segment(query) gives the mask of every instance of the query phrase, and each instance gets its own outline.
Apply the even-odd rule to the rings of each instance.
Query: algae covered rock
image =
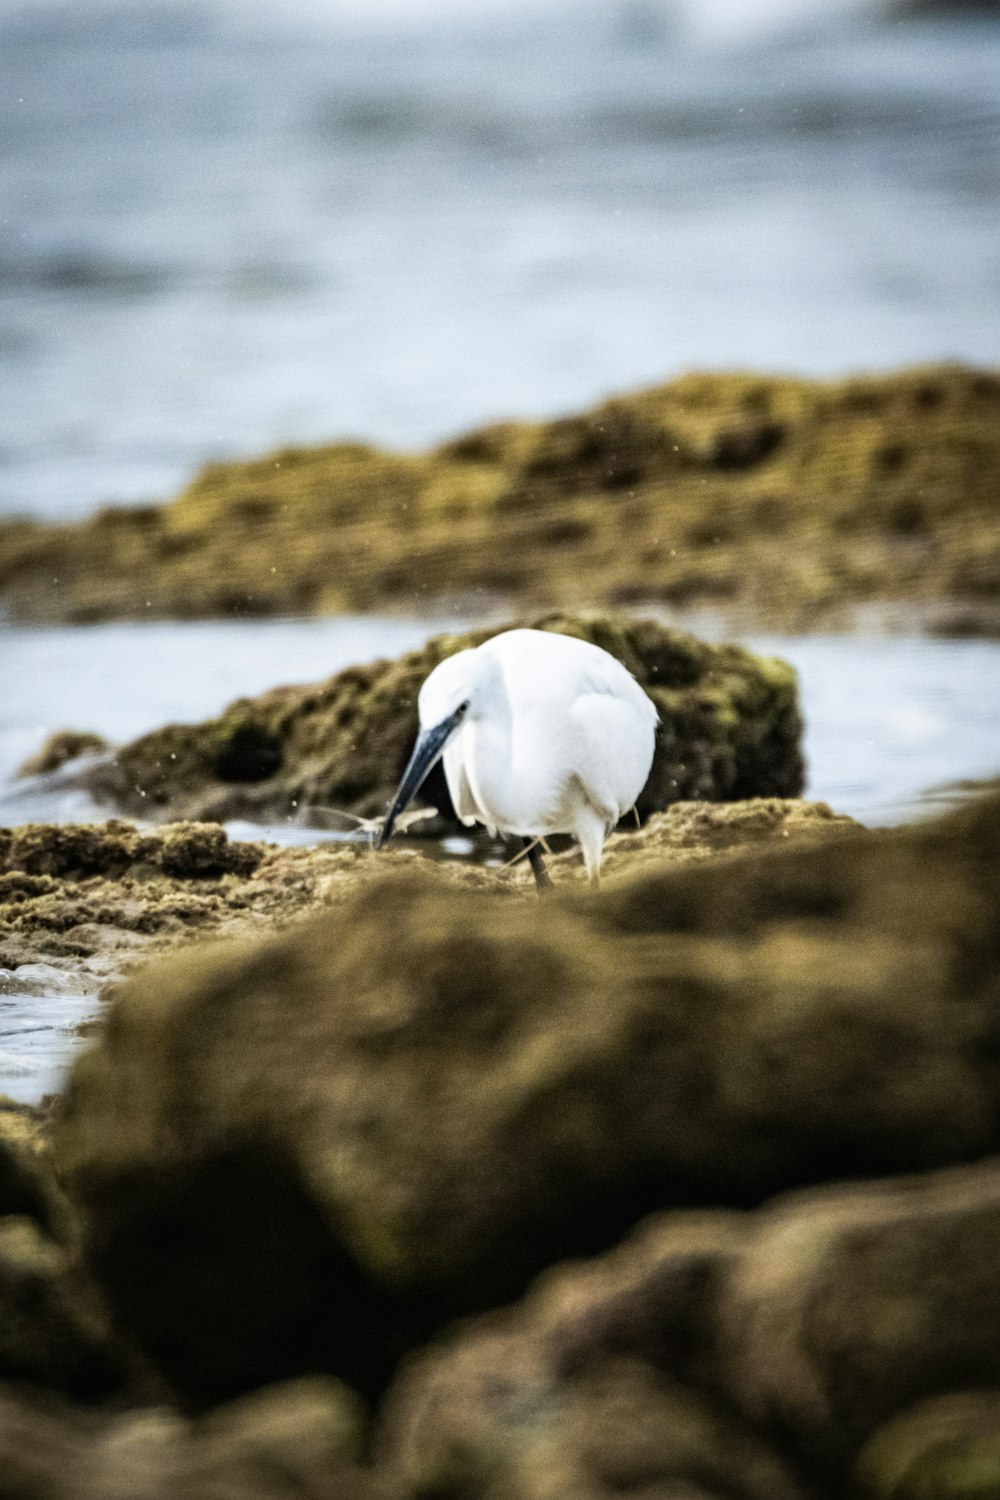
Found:
[[[29,876],[82,880],[97,876],[115,878],[131,872],[156,873],[179,880],[213,879],[226,874],[250,875],[262,857],[262,849],[252,844],[229,840],[224,830],[213,824],[187,823],[148,832],[122,821],[112,820],[102,824],[26,825],[8,829],[0,828],[0,873],[19,873]]]
[[[868,1500],[993,1500],[1000,1492],[1000,1388],[978,1391],[959,1391],[920,1403],[879,1430],[862,1451],[856,1470],[856,1492]]]
[[[219,718],[194,726],[168,726],[121,748],[113,763],[95,768],[85,781],[93,792],[132,814],[190,818],[279,820],[330,807],[365,816],[385,812],[417,735],[417,695],[424,678],[443,658],[498,633],[499,628],[439,637],[398,659],[345,669],[324,683],[282,688],[232,704]],[[654,764],[639,806],[643,815],[683,798],[736,799],[754,796],[794,796],[802,789],[801,724],[794,671],[781,661],[759,657],[735,645],[712,646],[648,620],[624,621],[548,616],[533,625],[589,639],[621,660],[651,696],[662,715]],[[452,811],[442,772],[435,770],[423,793],[430,805]]]
[[[649,1221],[606,1257],[546,1273],[519,1304],[464,1326],[407,1363],[383,1404],[379,1451],[407,1497],[432,1492],[443,1500],[614,1493],[616,1489],[683,1481],[710,1495],[794,1494],[796,1473],[809,1483],[808,1493],[838,1494],[865,1439],[875,1432],[858,1465],[863,1494],[893,1500],[992,1495],[984,1480],[996,1474],[997,1392],[947,1399],[908,1410],[914,1402],[960,1386],[992,1386],[1000,1369],[1000,1289],[994,1269],[1000,1245],[1000,1163],[995,1159],[975,1167],[790,1195],[747,1215],[717,1212],[663,1214]],[[627,1424],[641,1399],[644,1409],[639,1443]]]
[[[91,1399],[109,1394],[124,1381],[124,1363],[112,1352],[107,1331],[89,1309],[72,1277],[67,1251],[48,1236],[35,1220],[21,1216],[0,1216],[0,1380],[18,1380]]]
[[[139,830],[113,820],[101,825],[29,825],[0,835],[4,869],[0,871],[0,964],[13,971],[31,964],[36,989],[40,974],[88,994],[158,954],[213,937],[258,936],[262,926],[280,928],[305,915],[352,899],[391,870],[410,870],[421,856],[398,841],[375,856],[366,839],[291,846],[230,841],[220,826],[183,824]],[[851,819],[833,815],[825,805],[771,797],[724,804],[677,803],[642,826],[613,836],[607,844],[605,868],[610,877],[664,861],[686,863],[793,837],[828,837],[857,827]],[[534,898],[535,886],[525,863],[499,870],[473,861],[439,860],[438,871],[451,884],[507,897]],[[0,1206],[3,1200],[7,1146],[37,1130],[32,1113],[0,1107]],[[570,885],[585,878],[578,850],[556,859],[557,881]]]
[[[0,1500],[180,1500],[300,1500],[305,1495],[331,1500],[373,1500],[377,1491],[359,1461],[364,1421],[355,1397],[335,1381],[316,1377],[267,1389],[193,1421],[166,1407],[141,1408],[117,1415],[54,1403],[37,1393],[0,1387]]]
[[[33,1218],[46,1227],[51,1227],[56,1211],[57,1193],[49,1160],[47,1114],[41,1108],[19,1103],[0,1095],[0,1223],[5,1215],[25,1215]]]
[[[113,819],[101,824],[27,825],[0,831],[0,964],[16,973],[22,965],[61,964],[69,973],[55,976],[64,984],[75,981],[82,995],[96,990],[103,980],[120,972],[122,959],[135,958],[147,948],[175,944],[250,917],[252,907],[277,917],[286,908],[298,909],[304,903],[276,879],[259,883],[253,878],[269,851],[263,846],[229,839],[218,824],[172,824],[150,831]]]
[[[430,1374],[421,1361],[399,1395],[391,1395],[384,1465],[399,1500],[413,1500],[429,1494],[440,1500],[612,1500],[624,1494],[695,1496],[700,1500],[804,1500],[807,1494],[778,1453],[721,1404],[640,1362],[622,1360],[564,1376],[553,1369],[541,1343],[494,1336],[468,1349],[446,1350],[439,1361],[443,1369]]]
[[[32,777],[51,773],[84,756],[107,751],[110,747],[104,738],[94,732],[65,729],[50,735],[39,751],[22,763],[17,772],[18,777]]]
[[[121,991],[98,1044],[74,1066],[57,1133],[59,1166],[82,1221],[82,1245],[116,1316],[178,1387],[205,1401],[310,1368],[327,1368],[372,1390],[383,1382],[398,1356],[449,1315],[503,1301],[560,1255],[594,1252],[652,1209],[694,1200],[751,1203],[780,1188],[841,1176],[933,1168],[1000,1149],[997,1011],[1000,797],[926,827],[890,834],[855,832],[614,880],[599,897],[564,895],[548,903],[504,901],[431,875],[376,879],[337,909],[264,945],[187,955],[135,979]]]
[[[995,633],[1000,629],[1000,579],[996,501],[1000,476],[1000,376],[994,371],[938,366],[829,382],[744,373],[694,374],[550,422],[500,424],[468,433],[422,456],[389,454],[354,442],[208,466],[177,499],[165,505],[104,511],[78,525],[0,524],[0,596],[10,613],[32,620],[71,620],[305,614],[426,606],[432,601],[505,601],[526,608],[606,608],[653,601],[678,610],[705,606],[735,619],[796,628],[845,623],[857,604],[900,601],[918,606],[938,629]]]

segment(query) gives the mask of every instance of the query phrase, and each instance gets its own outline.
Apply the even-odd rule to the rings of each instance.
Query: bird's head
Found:
[[[475,650],[465,650],[443,660],[429,675],[423,684],[418,699],[419,727],[418,737],[393,801],[375,841],[375,848],[382,848],[391,836],[396,821],[415,795],[451,740],[470,716],[475,716],[480,698],[480,673]]]

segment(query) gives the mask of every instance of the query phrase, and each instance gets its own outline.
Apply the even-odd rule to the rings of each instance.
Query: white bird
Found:
[[[527,628],[503,632],[476,648],[464,650],[442,661],[423,682],[418,701],[420,734],[375,844],[380,849],[389,838],[396,822],[436,762],[443,757],[446,780],[457,815],[464,824],[483,823],[488,830],[522,837],[539,887],[550,884],[537,842],[550,834],[572,834],[579,840],[590,882],[598,881],[605,837],[638,799],[651,770],[658,717],[655,706],[626,668],[605,650],[574,637]]]

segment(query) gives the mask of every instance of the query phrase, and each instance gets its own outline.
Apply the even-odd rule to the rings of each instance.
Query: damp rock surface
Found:
[[[608,1256],[548,1273],[519,1304],[455,1331],[406,1365],[383,1403],[379,1453],[404,1496],[609,1495],[619,1493],[623,1477],[653,1486],[704,1484],[709,1495],[839,1495],[867,1439],[857,1467],[866,1497],[986,1496],[997,1492],[972,1479],[996,1474],[996,1429],[1000,1301],[993,1265],[1000,1240],[1000,1164],[995,1159],[974,1167],[789,1195],[748,1214],[670,1214],[651,1219]],[[938,1399],[958,1385],[988,1388],[980,1394]]]
[[[216,937],[250,937],[345,901],[391,872],[426,871],[436,851],[426,842],[419,851],[395,841],[376,855],[367,840],[286,847],[263,842],[231,841],[219,825],[178,824],[149,830],[113,820],[97,825],[32,825],[0,832],[0,908],[4,918],[0,938],[0,988],[31,989],[33,994],[57,994],[67,988],[91,991],[148,961],[154,955]],[[789,838],[836,836],[859,826],[823,805],[792,799],[766,798],[719,804],[681,802],[650,818],[643,828],[613,835],[606,845],[604,869],[608,880],[651,863],[688,863]],[[503,868],[442,858],[433,865],[445,884],[501,897],[534,900],[534,883],[525,864]],[[558,855],[552,869],[558,884],[574,887],[585,879],[579,852]]]
[[[1000,1151],[997,1006],[1000,800],[993,796],[930,826],[890,833],[843,830],[671,867],[667,860],[611,879],[597,896],[572,886],[549,902],[504,899],[426,870],[391,868],[318,917],[260,945],[186,954],[134,978],[118,995],[95,1046],[76,1063],[60,1110],[56,1161],[80,1217],[83,1252],[115,1315],[176,1387],[203,1403],[319,1365],[371,1392],[381,1389],[400,1356],[454,1314],[487,1308],[516,1295],[547,1264],[612,1245],[648,1211],[701,1203],[747,1206],[789,1187],[833,1179],[932,1170]],[[846,1404],[833,1418],[837,1431],[854,1431]],[[766,1395],[751,1369],[746,1385]]]
[[[205,468],[182,494],[166,505],[105,510],[78,525],[0,524],[0,599],[15,618],[50,621],[312,614],[428,607],[429,602],[486,598],[528,608],[610,607],[655,602],[678,611],[707,607],[741,621],[795,629],[845,625],[856,606],[896,600],[923,607],[930,628],[958,634],[1000,631],[1000,557],[997,550],[996,497],[1000,463],[1000,374],[958,366],[932,366],[830,382],[745,373],[694,374],[550,422],[498,424],[466,434],[420,456],[389,453],[357,442],[291,450]],[[259,740],[238,763],[266,762],[274,748]]]
[[[379,1492],[359,1461],[364,1422],[356,1397],[332,1380],[314,1377],[263,1390],[193,1421],[168,1405],[137,1407],[123,1413],[80,1409],[57,1401],[39,1391],[0,1385],[0,1500],[178,1500],[300,1500],[304,1495],[331,1500],[375,1500]]]

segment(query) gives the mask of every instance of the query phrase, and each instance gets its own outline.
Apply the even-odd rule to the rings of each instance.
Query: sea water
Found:
[[[1000,323],[1000,22],[968,17],[891,23],[875,0],[601,0],[254,1],[170,0],[139,6],[128,0],[3,0],[0,28],[0,510],[61,517],[173,495],[205,461],[342,437],[421,447],[487,419],[552,415],[698,366],[825,374],[946,358],[995,363]]]

